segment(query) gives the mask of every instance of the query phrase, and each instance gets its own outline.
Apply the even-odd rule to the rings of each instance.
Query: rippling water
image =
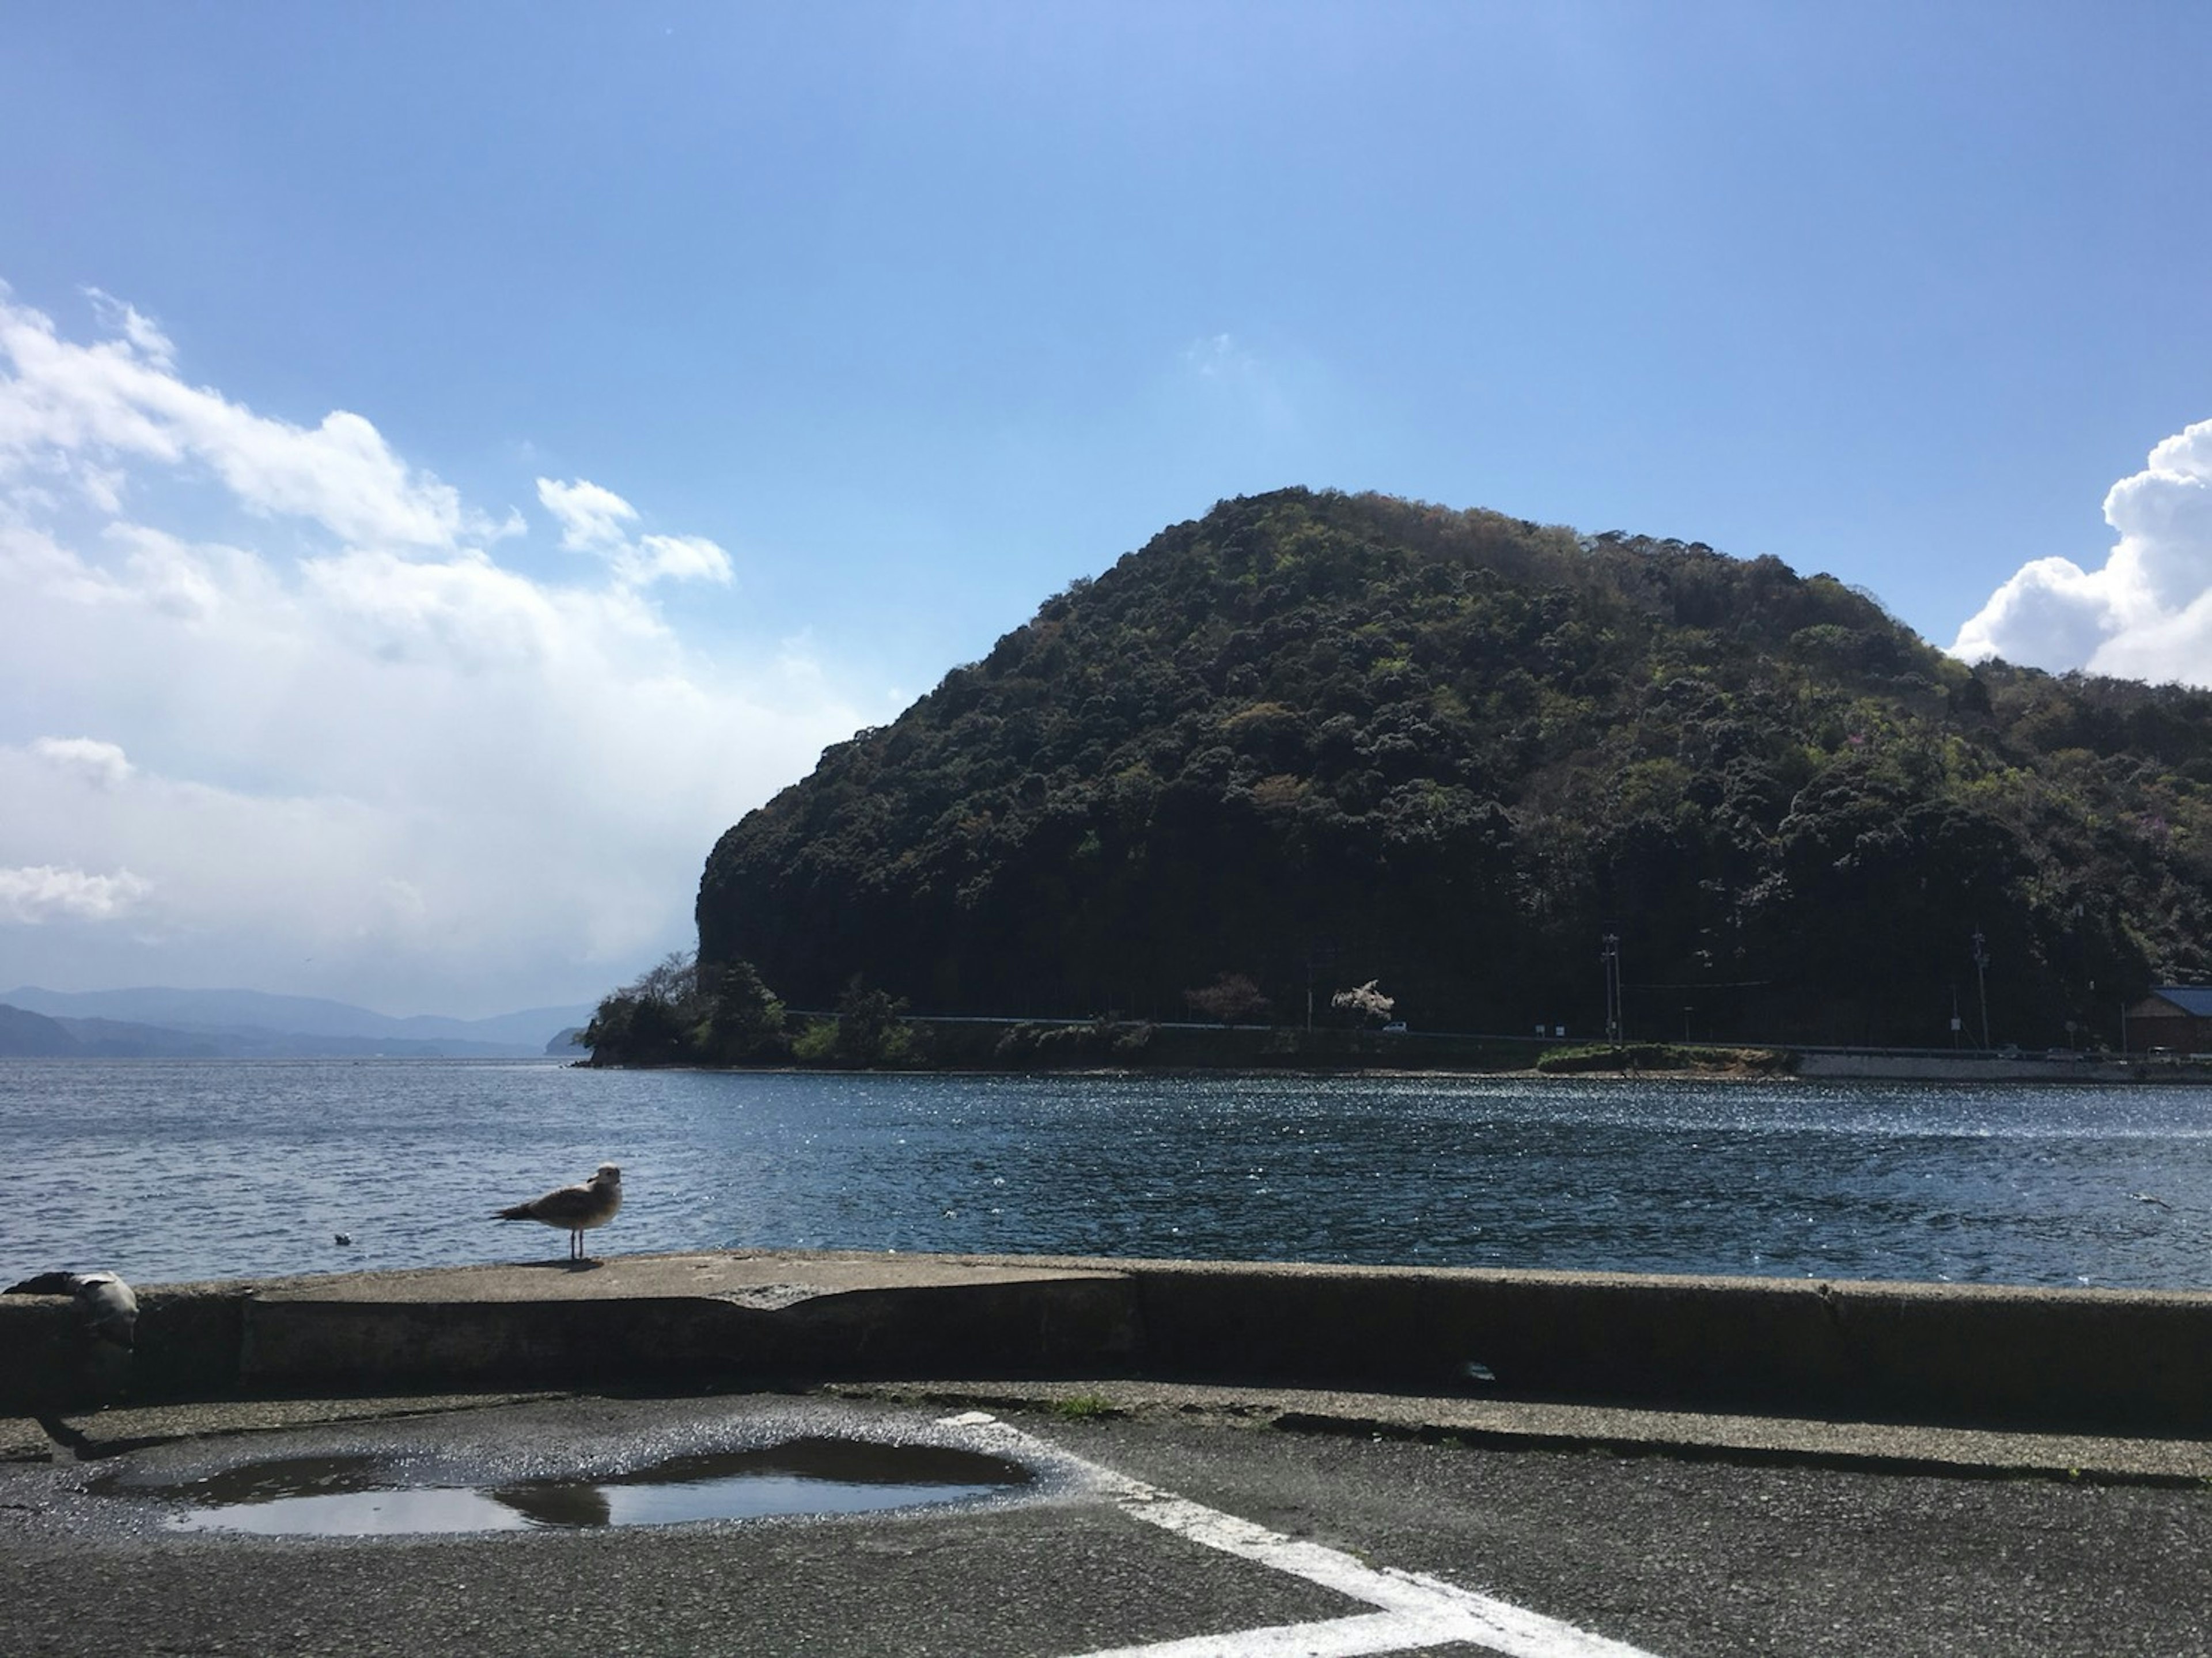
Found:
[[[0,1061],[0,1135],[13,1191],[0,1212],[0,1275],[106,1266],[139,1282],[550,1257],[566,1248],[563,1235],[488,1219],[490,1211],[615,1160],[624,1167],[625,1209],[593,1247],[612,1252],[790,1246],[969,1252],[1041,1252],[2174,1287],[2212,1284],[2212,1090],[2194,1085],[2001,1087],[1445,1078],[867,1077],[593,1072],[550,1063]]]

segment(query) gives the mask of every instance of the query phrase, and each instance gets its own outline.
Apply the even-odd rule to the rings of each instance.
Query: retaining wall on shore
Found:
[[[1858,1051],[1810,1050],[1800,1054],[1796,1075],[1809,1079],[1898,1080],[1960,1082],[2107,1084],[2136,1081],[2203,1081],[2202,1073],[2176,1066],[2111,1060],[2054,1060],[2040,1056],[2014,1060],[1993,1057],[1891,1054],[1875,1050]]]
[[[133,1400],[442,1388],[781,1382],[850,1377],[1151,1376],[1273,1385],[1313,1384],[1436,1394],[1474,1394],[1887,1420],[2199,1436],[2212,1430],[2212,1294],[1162,1260],[782,1253],[613,1258],[575,1269],[559,1263],[141,1288],[142,1316],[126,1392]],[[0,1297],[0,1410],[62,1410],[95,1404],[103,1382],[83,1370],[70,1303],[57,1297]]]

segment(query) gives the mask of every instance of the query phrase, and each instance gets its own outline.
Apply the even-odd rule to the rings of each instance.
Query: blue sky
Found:
[[[1060,588],[1223,497],[1293,483],[1382,490],[1577,526],[1678,536],[1863,584],[1938,644],[2162,678],[2204,677],[2212,584],[2212,238],[2201,91],[2212,69],[2212,11],[2171,5],[132,5],[14,9],[0,88],[0,985],[238,984],[459,1014],[591,997],[684,940],[698,868],[715,834],[858,724],[882,721]]]

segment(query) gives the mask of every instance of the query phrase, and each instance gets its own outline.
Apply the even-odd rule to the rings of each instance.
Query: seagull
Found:
[[[58,1272],[45,1273],[9,1286],[5,1292],[72,1296],[87,1338],[128,1350],[135,1346],[135,1326],[140,1308],[132,1288],[114,1272],[103,1271],[84,1273]]]
[[[602,1163],[586,1182],[559,1187],[533,1199],[497,1211],[494,1218],[508,1220],[527,1219],[569,1230],[571,1236],[569,1260],[584,1260],[583,1232],[613,1220],[622,1203],[621,1171],[614,1163]]]

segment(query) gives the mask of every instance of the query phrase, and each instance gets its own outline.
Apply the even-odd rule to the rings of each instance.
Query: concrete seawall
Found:
[[[2009,1084],[2033,1082],[2107,1084],[2136,1081],[2184,1083],[2203,1082],[2203,1074],[2191,1067],[2138,1060],[2054,1060],[2040,1056],[2016,1059],[1889,1054],[1875,1051],[1807,1051],[1799,1057],[1796,1075],[1805,1079],[1928,1081],[1953,1083],[1988,1082]]]
[[[1131,1376],[1483,1395],[1901,1421],[2200,1436],[2212,1431],[2212,1294],[1076,1258],[781,1253],[616,1257],[573,1268],[567,1262],[145,1287],[127,1396],[138,1400],[440,1388],[740,1382],[908,1376]],[[64,1299],[0,1297],[0,1412],[80,1408],[97,1401]]]

